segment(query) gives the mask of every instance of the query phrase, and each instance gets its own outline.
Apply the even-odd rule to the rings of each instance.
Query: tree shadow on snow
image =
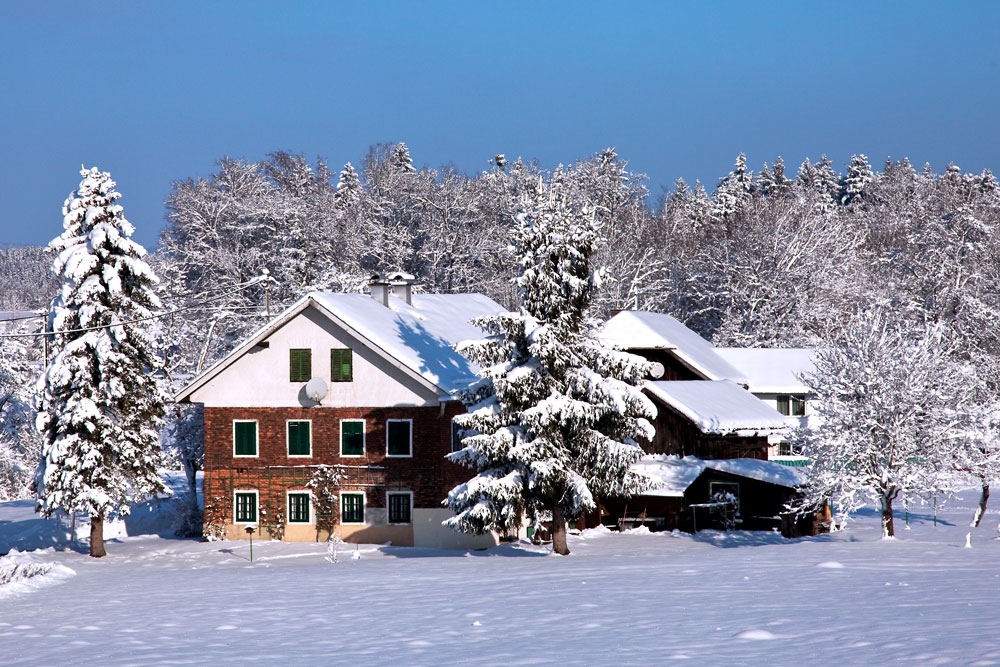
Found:
[[[498,545],[490,548],[465,550],[439,549],[420,547],[401,547],[385,546],[381,547],[377,550],[387,556],[399,558],[434,558],[497,557],[544,557],[548,555],[548,551],[538,551],[520,546],[516,543]]]

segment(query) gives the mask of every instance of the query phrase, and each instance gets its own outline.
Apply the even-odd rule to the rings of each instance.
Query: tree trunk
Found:
[[[990,492],[989,483],[986,479],[982,479],[981,488],[981,496],[978,508],[972,523],[972,527],[978,527],[986,510]]]
[[[553,543],[553,552],[560,555],[569,555],[570,552],[567,543],[567,524],[566,519],[558,502],[553,504],[552,514],[553,518],[551,531]]]
[[[890,537],[894,537],[894,529],[893,520],[892,503],[895,493],[886,493],[882,498],[882,516],[883,538]]]
[[[91,516],[90,547],[90,556],[97,558],[102,557],[106,555],[103,536],[103,528],[104,518],[102,514],[97,516]]]

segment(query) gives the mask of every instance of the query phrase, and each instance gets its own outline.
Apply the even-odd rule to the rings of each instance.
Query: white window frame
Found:
[[[259,458],[261,446],[260,437],[260,430],[258,420],[254,419],[234,419],[232,422],[232,454],[234,458]],[[236,437],[235,435],[237,423],[251,423],[255,424],[255,447],[256,453],[252,455],[240,455],[236,454]]]
[[[413,499],[414,495],[412,491],[386,491],[386,522],[390,525],[412,525],[413,521],[413,513],[414,509],[413,504]],[[410,522],[393,522],[390,518],[390,509],[389,496],[391,495],[407,495],[409,498],[409,506]]]
[[[313,454],[312,449],[313,437],[312,419],[288,419],[286,422],[286,456],[289,458],[312,458]],[[290,439],[290,422],[309,422],[309,453],[304,455],[293,455],[289,453]]]
[[[260,499],[258,490],[244,489],[234,489],[233,494],[233,525],[256,525],[259,523],[260,515]],[[252,521],[241,521],[237,520],[237,494],[253,494],[255,497],[255,510],[256,518]]]
[[[413,458],[413,418],[392,418],[386,420],[385,448],[387,458]],[[389,454],[389,429],[388,424],[391,422],[409,422],[409,454]]]
[[[367,428],[366,419],[339,419],[340,428],[339,433],[338,452],[340,457],[345,458],[361,458],[365,456],[367,452]],[[348,455],[343,453],[343,437],[344,439],[343,424],[346,422],[360,422],[362,425],[362,454],[352,454]]]
[[[286,490],[286,501],[285,524],[289,526],[308,525],[315,525],[316,517],[313,493],[307,489],[296,489],[294,490]],[[309,520],[305,522],[292,522],[290,519],[290,496],[293,495],[307,495],[309,499],[308,504],[308,514]]]
[[[366,494],[364,491],[349,491],[342,491],[338,494],[340,497],[339,501],[340,505],[339,509],[340,519],[340,523],[343,525],[367,525],[367,512],[368,506]],[[342,498],[346,495],[362,495],[362,522],[348,522],[343,519],[343,502]]]

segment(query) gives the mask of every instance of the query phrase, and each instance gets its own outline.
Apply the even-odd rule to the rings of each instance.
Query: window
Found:
[[[412,506],[412,492],[391,492],[387,493],[388,515],[388,522],[391,524],[407,524],[411,523]]]
[[[804,416],[805,408],[805,400],[804,396],[798,395],[777,395],[777,409],[779,413],[788,416]]]
[[[307,420],[287,421],[287,452],[289,457],[307,457],[311,456],[311,422]]]
[[[290,349],[290,361],[289,365],[290,373],[289,377],[291,382],[307,382],[312,378],[311,365],[311,349]]]
[[[353,371],[353,355],[351,349],[331,349],[331,382],[351,382]]]
[[[246,420],[234,420],[233,425],[234,457],[257,457],[257,422]]]
[[[797,456],[802,455],[802,449],[801,445],[793,445],[786,441],[779,442],[778,451],[778,456]]]
[[[341,456],[362,456],[365,452],[365,422],[362,420],[343,420],[340,422],[341,436]]]
[[[391,419],[387,421],[386,428],[387,456],[392,457],[408,457],[412,456],[412,420],[406,419]]]
[[[311,498],[309,492],[290,492],[287,494],[288,510],[288,523],[310,523],[310,512]]]
[[[364,523],[364,509],[365,499],[363,493],[341,493],[341,523]]]
[[[258,493],[255,491],[234,491],[235,523],[256,523],[257,519]]]
[[[462,441],[462,430],[456,422],[452,419],[451,426],[451,450],[453,453],[459,451],[464,448]]]

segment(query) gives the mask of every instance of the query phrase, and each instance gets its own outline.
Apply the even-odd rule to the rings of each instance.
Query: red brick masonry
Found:
[[[312,467],[325,464],[350,466],[341,487],[346,490],[355,487],[366,492],[366,504],[372,507],[385,507],[385,490],[405,490],[414,492],[414,508],[438,508],[450,489],[473,476],[473,471],[443,459],[451,450],[451,418],[465,411],[460,402],[446,402],[443,414],[440,407],[306,408],[204,408],[205,466],[204,490],[206,499],[223,499],[231,506],[232,489],[260,490],[262,506],[269,501],[283,505],[285,491],[303,488],[313,471]],[[412,458],[386,457],[386,423],[388,419],[412,419]],[[344,419],[365,419],[365,454],[360,457],[340,457],[340,422]],[[254,458],[234,458],[233,453],[233,420],[257,420],[258,457]],[[290,420],[311,420],[312,455],[307,458],[287,456],[286,423]]]

